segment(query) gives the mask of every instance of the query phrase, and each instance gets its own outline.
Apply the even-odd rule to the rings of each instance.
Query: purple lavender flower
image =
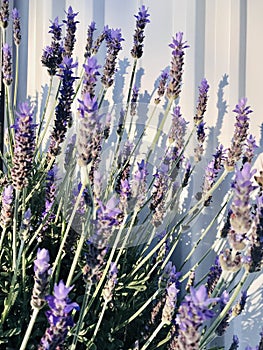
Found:
[[[0,11],[0,24],[4,29],[7,28],[9,19],[9,0],[2,0],[2,3]]]
[[[199,329],[202,325],[204,321],[214,316],[214,312],[208,308],[210,305],[219,301],[219,298],[209,298],[207,292],[205,285],[201,285],[198,290],[192,287],[190,289],[190,295],[186,296],[184,301],[180,305],[176,319],[176,322],[178,326],[178,334],[177,339],[173,340],[177,343],[179,349],[198,349],[198,345],[200,338],[200,334]]]
[[[31,217],[32,215],[31,210],[30,208],[25,211],[23,219],[21,223],[20,232],[19,231],[20,238],[21,240],[26,241],[28,237],[28,234],[31,228],[30,225]]]
[[[41,60],[42,64],[48,69],[48,73],[52,76],[54,76],[55,75],[58,68],[62,61],[62,54],[64,50],[62,46],[61,47],[62,29],[61,27],[64,25],[59,24],[59,21],[57,16],[49,28],[50,28],[49,33],[53,34],[52,35],[52,39],[51,46],[47,46],[44,48],[43,53]]]
[[[3,81],[6,86],[12,85],[11,84],[13,80],[12,75],[12,61],[11,50],[10,46],[6,43],[5,43],[2,48],[3,54],[3,67],[2,65]]]
[[[93,20],[89,26],[88,25],[87,36],[87,41],[85,49],[85,58],[87,58],[91,56],[92,52],[93,40],[93,36],[94,32],[96,29],[96,24]]]
[[[113,293],[115,286],[117,283],[117,278],[118,270],[115,262],[111,262],[110,270],[109,271],[108,275],[108,279],[103,290],[102,295],[106,303],[107,303],[111,301],[113,297]]]
[[[144,31],[146,24],[150,22],[151,21],[147,18],[151,15],[147,13],[148,9],[147,10],[143,4],[142,6],[139,10],[138,14],[133,16],[136,18],[136,26],[135,33],[133,38],[134,42],[134,45],[131,51],[131,55],[136,59],[140,58],[141,57],[143,53],[143,49]]]
[[[186,42],[181,41],[183,40],[183,33],[179,31],[174,39],[173,37],[173,41],[169,46],[173,49],[172,54],[172,58],[170,72],[169,77],[170,75],[170,81],[167,88],[167,95],[169,99],[173,99],[173,100],[177,99],[181,91],[182,78],[184,61],[184,50],[190,46],[186,45]]]
[[[242,170],[236,170],[234,182],[232,186],[234,190],[234,195],[231,206],[232,213],[230,219],[231,228],[228,234],[228,239],[231,246],[236,250],[240,251],[244,249],[247,245],[246,239],[246,235],[250,228],[252,223],[251,210],[251,205],[250,201],[251,193],[255,188],[252,184],[251,180],[256,171],[257,170],[251,170],[251,164],[246,162],[243,166]]]
[[[168,190],[168,179],[169,181],[168,172],[169,168],[166,164],[162,164],[160,168],[154,176],[155,177],[154,184],[154,189],[152,195],[152,200],[150,206],[151,211],[153,211],[152,220],[153,225],[156,227],[160,225],[162,223],[165,212],[165,202],[166,194]]]
[[[169,69],[167,68],[163,70],[158,84],[158,88],[157,91],[158,97],[154,99],[155,104],[159,104],[161,101],[161,97],[164,96],[167,85],[167,83],[169,76]]]
[[[143,160],[139,163],[137,163],[138,169],[135,173],[133,178],[132,185],[132,196],[136,202],[135,206],[138,208],[141,208],[146,198],[146,192],[147,190],[146,181],[148,173],[147,170],[147,166],[144,160]]]
[[[211,296],[212,292],[213,292],[220,277],[222,272],[222,269],[219,263],[219,257],[217,256],[215,260],[215,262],[211,267],[209,271],[206,285],[208,296]]]
[[[39,248],[37,254],[37,258],[34,262],[34,284],[31,301],[31,307],[39,309],[43,307],[45,302],[45,297],[46,297],[49,284],[49,276],[51,271],[49,270],[50,265],[49,263],[50,259],[48,250]]]
[[[85,70],[85,73],[83,78],[82,95],[86,93],[89,93],[92,98],[95,96],[95,88],[97,81],[97,76],[100,76],[99,69],[101,66],[97,64],[97,59],[94,57],[88,57],[87,60],[87,64],[84,64],[83,66]]]
[[[242,98],[236,106],[233,112],[237,113],[236,118],[235,128],[234,135],[232,139],[232,143],[230,148],[228,150],[228,154],[227,154],[225,167],[227,170],[232,171],[236,163],[240,158],[242,154],[244,144],[247,138],[249,123],[249,118],[248,116],[252,111],[249,106],[246,106],[247,100],[246,98]]]
[[[241,313],[244,309],[246,304],[246,301],[248,297],[247,292],[246,290],[245,290],[241,292],[241,296],[239,301],[234,306],[232,310],[232,314],[235,318],[236,317],[241,314]]]
[[[14,41],[17,46],[20,45],[21,39],[21,33],[20,18],[18,10],[15,7],[12,12],[13,24],[13,35]]]
[[[95,162],[99,160],[103,132],[102,127],[98,113],[98,105],[96,97],[92,97],[89,93],[85,93],[82,100],[78,100],[80,104],[78,109],[80,117],[79,122],[79,129],[77,142],[78,158],[78,164],[81,166],[85,166],[91,163],[95,164]]]
[[[227,248],[219,254],[219,262],[221,267],[223,271],[235,272],[239,271],[242,266],[242,258],[240,254],[240,252],[232,251],[231,249]]]
[[[113,83],[114,82],[114,78],[113,78],[116,68],[116,64],[117,56],[119,52],[122,48],[120,43],[124,40],[121,35],[121,30],[119,29],[109,29],[106,34],[107,50],[106,60],[103,69],[103,74],[101,78],[101,81],[103,85],[106,89],[110,87]]]
[[[195,161],[198,162],[201,160],[201,157],[204,151],[204,146],[205,136],[205,124],[204,122],[200,122],[197,126],[196,128],[197,132],[197,143],[198,143],[194,150],[194,153]]]
[[[229,349],[230,350],[237,350],[239,346],[239,340],[237,336],[238,335],[233,335],[233,338],[232,343]]]
[[[208,83],[206,79],[204,79],[201,81],[201,85],[199,87],[199,93],[198,104],[196,109],[196,113],[194,117],[194,122],[197,127],[203,120],[204,114],[206,110],[208,97],[207,92],[208,94],[209,87]]]
[[[121,181],[129,180],[130,174],[130,170],[131,168],[129,160],[133,147],[133,144],[128,140],[124,143],[123,150],[119,153],[118,162],[119,173],[116,179],[115,191],[120,194],[122,185],[121,186]]]
[[[64,39],[64,50],[63,55],[69,57],[71,57],[73,52],[75,42],[76,42],[75,34],[77,27],[77,23],[80,23],[77,21],[75,21],[75,17],[79,14],[78,13],[74,13],[72,7],[70,6],[69,5],[68,12],[65,12],[67,16],[67,19],[62,22],[66,24],[66,35]]]
[[[245,148],[243,157],[242,162],[243,164],[247,162],[251,163],[254,157],[255,153],[255,151],[258,147],[256,143],[256,141],[253,135],[249,135],[247,139],[245,145],[244,143],[244,148]]]
[[[76,302],[71,303],[68,297],[69,292],[73,289],[73,286],[67,288],[62,280],[58,283],[60,284],[55,284],[54,289],[53,295],[47,296],[46,299],[49,306],[50,310],[46,312],[47,319],[50,325],[46,330],[46,331],[40,342],[38,350],[46,350],[55,349],[61,345],[62,345],[67,335],[69,329],[73,327],[74,323],[71,314],[72,310],[79,310],[79,306]]]
[[[166,289],[166,298],[164,307],[162,313],[162,322],[166,324],[170,324],[172,320],[176,308],[177,296],[179,291],[176,287],[176,285],[177,284],[173,283]]]
[[[132,90],[131,105],[130,110],[130,114],[131,116],[135,116],[136,114],[136,109],[138,96],[139,90],[135,85]]]
[[[210,190],[213,186],[215,182],[215,180],[219,172],[223,166],[223,162],[225,158],[224,156],[225,152],[222,145],[220,145],[217,149],[215,155],[214,153],[213,158],[212,160],[208,165],[205,170],[205,177],[204,182],[202,188],[202,192],[201,196],[206,198],[206,195]],[[210,196],[204,201],[204,206],[209,206],[211,202],[212,196]]]
[[[5,187],[2,194],[2,203],[0,220],[0,224],[3,229],[5,229],[10,226],[12,222],[13,206],[13,186],[11,185],[9,185]]]
[[[27,186],[30,178],[32,174],[32,164],[34,155],[35,147],[35,132],[36,124],[33,124],[33,107],[27,102],[25,102],[20,104],[18,115],[14,125],[15,135],[14,153],[13,162],[13,166],[11,170],[12,181],[15,188],[19,190]]]
[[[64,141],[68,127],[71,127],[72,123],[72,112],[71,107],[73,100],[74,93],[73,84],[77,78],[73,76],[73,70],[77,65],[77,63],[73,63],[73,59],[68,57],[64,57],[61,65],[59,66],[61,70],[61,74],[59,75],[61,79],[61,85],[59,90],[59,94],[58,103],[55,110],[55,118],[53,130],[50,137],[50,143],[48,151],[48,159],[49,161],[52,157],[56,157],[60,153],[61,149],[60,144]]]
[[[131,197],[131,188],[130,183],[128,179],[122,180],[121,178],[120,187],[120,209],[123,213],[127,213],[128,203],[128,202]]]
[[[105,26],[103,31],[102,32],[95,41],[92,48],[91,53],[93,55],[97,54],[98,51],[102,43],[106,38],[107,34],[107,26]]]

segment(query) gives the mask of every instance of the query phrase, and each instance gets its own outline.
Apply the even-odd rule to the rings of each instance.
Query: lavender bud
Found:
[[[103,290],[102,295],[106,303],[110,302],[112,300],[114,288],[117,283],[117,278],[118,270],[116,264],[113,262],[112,261],[108,275],[108,279]]]
[[[19,13],[17,9],[15,7],[12,12],[13,24],[13,35],[14,41],[17,46],[20,45],[21,39],[21,35],[20,18]]]
[[[31,213],[31,209],[30,208],[24,213],[24,217],[23,220],[21,224],[20,231],[20,236],[21,240],[27,241],[25,240],[28,238],[28,234],[30,230]]]
[[[93,20],[89,26],[88,25],[87,37],[87,41],[85,49],[85,53],[84,57],[87,58],[91,56],[92,52],[93,40],[93,36],[94,32],[96,29],[96,24]]]
[[[206,79],[203,79],[200,86],[199,87],[199,93],[198,104],[196,109],[196,113],[194,117],[194,122],[197,127],[203,120],[204,114],[206,110],[208,97],[207,95],[209,88],[209,87],[208,83]]]
[[[254,159],[255,151],[258,147],[256,144],[256,142],[255,138],[251,135],[249,135],[247,139],[245,145],[244,143],[244,148],[245,148],[243,157],[242,162],[243,164],[247,162],[250,163],[252,163],[253,157]]]
[[[89,57],[91,58],[87,58],[87,64],[84,64],[83,66],[85,70],[85,73],[83,78],[82,95],[86,94],[84,93],[89,93],[92,98],[95,96],[95,88],[97,81],[97,76],[100,76],[99,69],[101,66],[97,64],[97,59],[94,57]]]
[[[11,170],[13,185],[16,189],[20,190],[28,185],[30,178],[32,174],[32,166],[35,148],[35,132],[36,124],[33,124],[33,109],[28,102],[25,102],[20,104],[19,112],[17,112],[18,117],[17,118],[14,126],[15,132],[15,140],[14,149],[13,166]]]
[[[12,75],[12,63],[11,59],[12,59],[10,46],[6,43],[5,43],[2,48],[3,54],[3,64],[2,68],[3,76],[3,81],[6,86],[12,85],[11,84],[13,80]]]
[[[162,72],[158,86],[157,92],[158,96],[155,100],[154,99],[155,104],[159,104],[161,100],[161,97],[164,96],[167,85],[167,83],[169,76],[169,69],[166,69]]]
[[[136,114],[136,110],[138,95],[139,89],[135,86],[134,85],[132,92],[131,102],[130,113],[131,116],[135,116]]]

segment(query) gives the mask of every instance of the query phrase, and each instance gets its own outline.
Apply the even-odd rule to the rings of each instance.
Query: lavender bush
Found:
[[[8,1],[2,1],[0,12],[2,43],[2,78],[5,96],[6,143],[1,156],[3,166],[1,174],[1,225],[0,304],[1,312],[0,349],[124,349],[181,349],[224,349],[221,340],[229,325],[242,313],[250,296],[247,292],[248,280],[262,270],[263,258],[263,207],[262,182],[256,183],[252,165],[256,146],[255,139],[249,133],[249,118],[251,111],[246,98],[242,98],[233,109],[233,136],[230,148],[218,145],[210,159],[205,154],[207,132],[205,115],[210,86],[205,77],[200,83],[196,112],[191,122],[184,119],[180,104],[184,67],[184,58],[190,48],[182,32],[176,33],[171,42],[171,66],[161,71],[151,105],[141,103],[139,90],[135,83],[138,61],[143,56],[145,36],[150,22],[149,10],[143,5],[135,16],[135,28],[131,53],[132,67],[127,96],[123,90],[118,92],[125,97],[120,105],[111,106],[106,99],[108,93],[114,88],[119,55],[124,39],[120,30],[105,26],[101,32],[97,32],[95,21],[87,25],[87,44],[83,51],[83,62],[76,62],[74,51],[78,26],[78,15],[70,6],[61,22],[57,16],[50,24],[50,45],[44,48],[41,60],[49,81],[49,89],[39,118],[34,104],[29,101],[17,101],[18,77],[16,59],[12,58],[12,47],[16,48],[17,58],[23,41],[20,28],[20,15],[16,9],[10,10]],[[230,349],[237,349],[239,345],[238,335],[234,334]],[[96,54],[105,47],[106,56],[104,62],[100,62]],[[13,30],[13,42],[6,42],[8,30]],[[263,349],[262,335],[258,334],[258,349]],[[214,244],[207,245],[208,232]],[[203,219],[208,212],[209,222]],[[215,200],[218,195],[222,201]],[[159,120],[157,127],[152,126]]]

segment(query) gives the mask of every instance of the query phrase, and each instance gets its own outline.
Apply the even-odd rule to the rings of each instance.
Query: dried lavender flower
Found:
[[[0,224],[3,229],[5,229],[10,226],[12,222],[13,208],[13,186],[11,185],[7,185],[4,189],[2,195],[2,204],[1,209]]]
[[[242,154],[244,144],[247,138],[248,131],[249,125],[249,119],[248,115],[253,112],[251,111],[249,106],[246,106],[247,102],[247,98],[242,98],[236,106],[233,112],[237,113],[236,118],[235,129],[234,134],[231,145],[228,151],[226,158],[225,168],[230,171],[232,171],[235,165],[240,158]]]
[[[73,52],[74,46],[76,41],[75,34],[77,27],[78,21],[75,21],[75,17],[79,14],[78,13],[74,13],[72,8],[70,5],[67,12],[65,12],[67,16],[67,19],[62,22],[66,24],[66,35],[64,39],[64,50],[63,55],[69,57],[71,57]]]
[[[49,28],[50,28],[49,32],[50,34],[51,32],[52,36],[51,46],[47,46],[44,48],[41,60],[42,64],[48,69],[48,73],[52,76],[56,75],[57,70],[62,62],[63,57],[62,56],[64,50],[61,44],[62,32],[62,28],[63,24],[59,24],[59,22],[58,17],[56,17]]]
[[[13,35],[14,41],[17,46],[20,45],[21,39],[21,33],[20,18],[18,10],[15,7],[12,12],[13,24]]]
[[[111,263],[108,275],[108,279],[103,290],[102,295],[106,303],[110,302],[111,301],[113,297],[113,293],[115,286],[117,283],[117,278],[118,270],[116,265],[115,262],[111,262]]]
[[[10,46],[6,43],[5,43],[2,48],[3,54],[3,67],[2,65],[3,81],[6,86],[12,85],[11,84],[13,80],[12,75],[12,61],[11,50]]]
[[[138,14],[133,16],[136,18],[136,27],[134,37],[133,36],[134,45],[131,51],[131,53],[132,57],[137,59],[141,57],[143,53],[143,49],[144,31],[146,24],[150,22],[151,21],[147,18],[151,15],[147,13],[148,9],[147,10],[143,4],[142,6],[139,10]]]
[[[49,263],[50,259],[49,252],[45,248],[41,249],[39,247],[37,254],[37,258],[34,262],[34,285],[31,300],[31,304],[32,308],[36,308],[39,309],[43,307],[45,303],[45,298],[47,294],[49,283],[49,276],[51,272],[50,268],[49,270],[50,265]]]
[[[45,350],[56,349],[62,345],[68,333],[69,329],[73,327],[74,323],[71,314],[73,310],[79,310],[79,306],[76,302],[71,303],[68,296],[69,292],[73,289],[73,286],[67,288],[62,280],[57,284],[55,284],[54,289],[53,295],[47,296],[46,299],[49,306],[50,310],[46,312],[47,319],[50,325],[46,330],[44,335],[41,339],[40,344],[38,347],[38,350]]]
[[[174,39],[173,37],[173,41],[169,46],[173,49],[172,54],[172,58],[170,71],[169,76],[169,83],[167,89],[167,95],[169,99],[173,99],[173,100],[177,99],[181,91],[182,79],[184,60],[184,50],[190,46],[186,45],[186,42],[181,41],[183,40],[183,33],[179,31]]]
[[[2,3],[0,11],[0,24],[4,29],[7,28],[9,20],[9,0],[2,0]]]
[[[11,171],[12,180],[14,188],[20,190],[28,185],[30,178],[32,174],[32,166],[35,148],[35,132],[36,124],[33,123],[33,108],[28,102],[20,103],[19,111],[17,114],[17,118],[14,125],[15,135],[14,151],[13,164]]]
[[[49,161],[52,157],[56,157],[61,151],[61,143],[64,141],[68,127],[71,127],[72,123],[72,111],[71,107],[73,100],[74,95],[74,91],[73,87],[74,81],[78,78],[73,76],[73,68],[77,67],[77,63],[73,63],[73,59],[65,56],[61,65],[59,66],[61,70],[61,74],[59,75],[61,79],[61,85],[59,90],[59,94],[58,103],[55,110],[55,117],[53,130],[50,137],[50,142],[48,152],[48,159]]]

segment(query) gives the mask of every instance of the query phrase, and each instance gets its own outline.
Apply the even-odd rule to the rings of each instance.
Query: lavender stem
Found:
[[[20,350],[25,350],[32,331],[34,325],[38,314],[40,309],[36,308],[34,308],[30,319],[30,323],[28,324],[26,332],[21,345],[19,349]]]

